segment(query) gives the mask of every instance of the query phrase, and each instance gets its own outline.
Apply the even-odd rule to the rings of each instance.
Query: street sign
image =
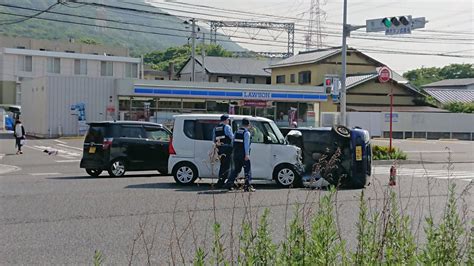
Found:
[[[380,83],[385,83],[392,79],[392,73],[390,69],[388,67],[384,66],[378,70],[378,78]]]

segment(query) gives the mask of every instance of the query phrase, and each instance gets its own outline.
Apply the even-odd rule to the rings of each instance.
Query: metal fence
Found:
[[[433,113],[411,112],[395,112],[392,117],[393,129],[393,138],[398,139],[416,138],[431,139],[447,139],[474,140],[474,114],[454,113]],[[347,121],[348,126],[353,127],[357,126],[368,130],[372,137],[389,137],[390,122],[390,113],[381,112],[348,112]],[[323,126],[331,126],[340,122],[338,113],[327,113],[322,113],[321,121]]]

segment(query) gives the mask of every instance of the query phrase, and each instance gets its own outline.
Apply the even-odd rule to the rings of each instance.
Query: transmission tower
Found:
[[[305,46],[306,50],[311,50],[315,44],[317,49],[321,49],[323,46],[322,44],[323,36],[322,32],[323,28],[323,23],[326,19],[326,12],[320,7],[326,4],[325,0],[319,1],[321,0],[311,0],[310,13],[310,17],[308,25],[308,32],[305,37]]]
[[[294,52],[294,41],[295,23],[290,23],[268,22],[267,21],[261,22],[236,21],[235,21],[210,21],[211,35],[211,43],[217,43],[217,29],[226,27],[241,28],[250,28],[272,30],[283,30],[287,32],[288,36],[287,52],[285,53],[285,57],[293,56]],[[274,37],[275,41],[278,37]],[[256,36],[251,36],[252,39]]]

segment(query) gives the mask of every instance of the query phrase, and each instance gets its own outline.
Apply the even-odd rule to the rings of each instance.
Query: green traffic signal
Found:
[[[384,18],[382,21],[382,22],[385,26],[386,28],[390,28],[392,25],[392,23],[390,19],[388,18]]]

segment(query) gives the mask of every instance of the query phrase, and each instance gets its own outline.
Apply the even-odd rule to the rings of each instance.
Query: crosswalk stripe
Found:
[[[465,171],[441,170],[428,170],[417,168],[400,168],[396,170],[398,176],[406,176],[421,177],[441,179],[446,179],[444,180],[453,179],[466,181],[470,181],[474,180],[474,172],[469,171]],[[390,167],[383,166],[379,167],[375,166],[373,170],[374,174],[378,174],[379,175],[384,174],[388,175],[390,171]]]

